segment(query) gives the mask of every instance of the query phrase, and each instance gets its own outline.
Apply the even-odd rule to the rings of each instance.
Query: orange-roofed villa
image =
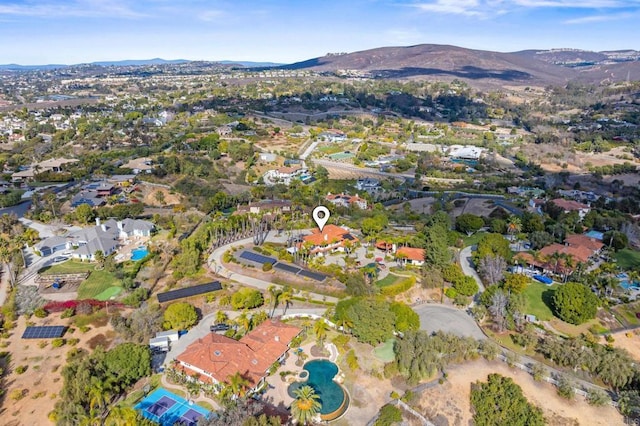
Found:
[[[425,259],[425,250],[421,248],[401,247],[396,250],[395,257],[398,262],[408,264],[415,266],[423,266]]]
[[[218,386],[228,382],[231,377],[238,373],[249,382],[250,392],[257,392],[264,383],[271,366],[284,360],[290,348],[291,342],[302,330],[298,327],[275,320],[267,320],[238,340],[214,333],[209,334],[197,340],[188,346],[183,353],[176,357],[176,369],[181,370],[201,382]]]
[[[303,244],[307,243],[311,245],[309,253],[317,255],[324,255],[325,253],[340,252],[344,252],[349,246],[359,242],[358,238],[351,234],[349,230],[340,227],[332,224],[326,224],[322,231],[315,229],[311,235],[308,235],[303,238]]]

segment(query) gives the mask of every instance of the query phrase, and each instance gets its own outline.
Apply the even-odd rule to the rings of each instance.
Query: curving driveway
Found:
[[[438,331],[450,332],[459,336],[470,337],[480,340],[486,339],[486,337],[472,317],[464,311],[443,305],[427,304],[415,306],[412,308],[420,316],[420,328],[431,333]]]

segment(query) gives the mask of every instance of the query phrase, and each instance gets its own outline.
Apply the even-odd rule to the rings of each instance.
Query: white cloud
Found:
[[[432,12],[446,14],[454,14],[470,16],[477,16],[482,15],[481,11],[479,10],[480,2],[479,0],[437,0],[434,2],[415,4],[415,7],[426,12]]]
[[[51,1],[34,1],[23,3],[14,3],[0,4],[0,16],[48,17],[52,18],[69,17],[83,17],[137,18],[147,16],[130,8],[126,1],[116,0],[76,0],[65,3],[59,3]]]
[[[570,19],[563,22],[565,24],[575,25],[578,24],[585,24],[601,22],[620,20],[629,18],[634,17],[634,14],[628,13],[618,13],[620,14],[600,15],[593,15]]]
[[[619,9],[623,8],[630,9],[640,8],[640,0],[434,0],[424,1],[409,4],[422,11],[445,14],[453,14],[467,16],[473,16],[484,17],[500,15],[520,9],[539,9],[543,8],[552,9],[591,9],[595,10],[614,9]],[[598,21],[598,18],[593,18],[592,22]]]

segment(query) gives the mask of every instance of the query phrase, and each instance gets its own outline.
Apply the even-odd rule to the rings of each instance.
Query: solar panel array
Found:
[[[296,274],[301,271],[301,269],[297,267],[282,263],[278,262],[274,267],[276,269],[291,273]]]
[[[25,330],[22,336],[23,339],[30,339],[53,338],[58,338],[62,337],[65,333],[67,328],[66,326],[28,326]]]
[[[159,302],[163,302],[189,297],[214,291],[222,290],[222,285],[218,280],[213,282],[194,286],[171,291],[163,293],[159,293],[157,296]]]
[[[251,251],[244,251],[240,254],[240,258],[253,262],[260,264],[264,264],[269,263],[273,265],[277,262],[277,259],[259,254]]]
[[[327,277],[327,275],[306,270],[302,269],[298,274],[299,275],[312,279],[316,281],[324,281]]]

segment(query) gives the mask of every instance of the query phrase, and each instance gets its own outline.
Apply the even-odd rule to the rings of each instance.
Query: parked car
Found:
[[[221,324],[212,324],[210,327],[210,331],[213,332],[222,331],[226,331],[230,329],[230,327],[229,325],[224,323],[219,323]]]

